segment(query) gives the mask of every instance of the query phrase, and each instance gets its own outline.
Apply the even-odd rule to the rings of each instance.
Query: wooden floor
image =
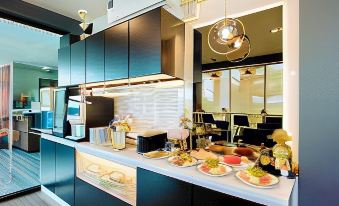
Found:
[[[8,201],[2,202],[0,202],[0,206],[60,206],[59,204],[55,202],[55,201],[45,194],[43,192],[39,191],[34,193],[19,197],[16,198]]]

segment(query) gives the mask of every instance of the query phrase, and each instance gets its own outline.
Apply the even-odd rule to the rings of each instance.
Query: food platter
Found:
[[[203,163],[197,166],[198,171],[206,175],[215,177],[219,177],[224,176],[229,174],[233,171],[232,168],[224,164],[219,163],[217,168],[210,169],[210,171],[213,170],[219,170],[220,172],[221,173],[217,172],[213,172],[213,173],[207,171],[206,165]]]
[[[186,167],[190,167],[195,165],[199,162],[198,161],[196,158],[192,157],[190,157],[190,160],[185,160],[187,161],[181,160],[183,159],[179,156],[172,156],[168,158],[168,162],[172,165],[178,167],[184,168]]]
[[[170,152],[164,151],[152,151],[150,152],[141,154],[143,155],[143,157],[150,159],[161,159],[168,158],[170,154]]]
[[[256,178],[250,175],[246,170],[242,170],[237,172],[236,175],[237,178],[244,183],[253,187],[265,189],[269,188],[273,188],[276,187],[279,182],[279,178],[275,176],[268,173],[265,175],[266,181],[265,179],[265,184],[261,183],[260,182],[259,178]],[[256,180],[257,179],[259,180]],[[255,180],[257,181],[254,181]],[[268,181],[270,182],[267,182]]]

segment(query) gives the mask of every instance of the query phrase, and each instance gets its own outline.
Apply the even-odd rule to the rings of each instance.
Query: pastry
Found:
[[[207,152],[206,150],[202,149],[201,149],[198,151],[195,150],[191,151],[190,155],[195,158],[197,159],[204,160],[208,158],[212,158],[216,159],[217,157],[217,155],[216,155],[211,152]]]

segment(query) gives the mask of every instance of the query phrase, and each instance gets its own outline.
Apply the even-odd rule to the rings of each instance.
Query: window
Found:
[[[268,65],[266,68],[266,109],[269,114],[282,114],[283,112],[283,65],[281,64],[275,64],[273,65]]]
[[[283,64],[274,64],[272,65],[253,67],[249,67],[227,70],[222,70],[214,72],[203,73],[203,80],[202,87],[203,91],[202,98],[202,108],[207,112],[221,112],[223,107],[229,112],[236,113],[259,114],[264,107],[269,114],[278,115],[282,115],[283,111],[282,99],[283,95]]]
[[[229,80],[230,82],[230,78],[229,70],[223,70],[225,71],[212,72],[203,74],[203,89],[202,87],[203,95],[202,104],[203,108],[205,111],[214,112],[221,112],[223,107],[224,108],[228,111],[230,111],[230,85]]]

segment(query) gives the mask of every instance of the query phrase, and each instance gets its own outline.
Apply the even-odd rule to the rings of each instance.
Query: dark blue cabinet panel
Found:
[[[260,204],[259,204],[228,195],[218,192],[202,187],[194,185],[193,186],[192,193],[193,198],[192,203],[193,206],[223,206],[227,205],[246,206],[260,206]]]
[[[86,61],[85,63],[86,55],[86,41],[80,41],[71,45],[71,84],[73,85],[84,84],[85,82],[85,73]]]
[[[86,182],[85,182],[78,178],[76,178],[76,182],[75,183],[76,187],[75,194],[75,205],[78,206],[91,206],[95,205],[100,206],[126,206],[130,205],[124,202],[93,186]]]
[[[58,86],[65,86],[70,85],[71,59],[71,50],[69,46],[68,46],[58,50]]]
[[[86,39],[86,81],[87,83],[104,81],[104,69],[105,53],[104,55],[105,49],[105,32],[100,32],[91,36]]]
[[[173,206],[191,206],[192,184],[188,183],[172,178],[149,171],[139,168],[137,170],[137,206]]]
[[[75,153],[74,148],[60,144],[56,144],[56,175],[55,194],[66,202],[70,205],[73,206],[74,204],[74,196],[75,174]]]
[[[56,150],[56,143],[51,141],[47,140],[41,138],[40,143],[41,166],[41,184],[51,191],[51,192],[55,192],[55,181],[56,177],[55,168],[56,164],[55,160]]]
[[[130,77],[136,77],[148,75],[161,73],[161,8],[158,8],[138,17],[135,18],[129,21],[130,39],[130,72],[129,70]]]
[[[128,55],[129,49],[128,44],[129,46],[128,39],[128,22],[123,23],[108,29],[105,32],[105,80],[112,80],[128,78]]]

